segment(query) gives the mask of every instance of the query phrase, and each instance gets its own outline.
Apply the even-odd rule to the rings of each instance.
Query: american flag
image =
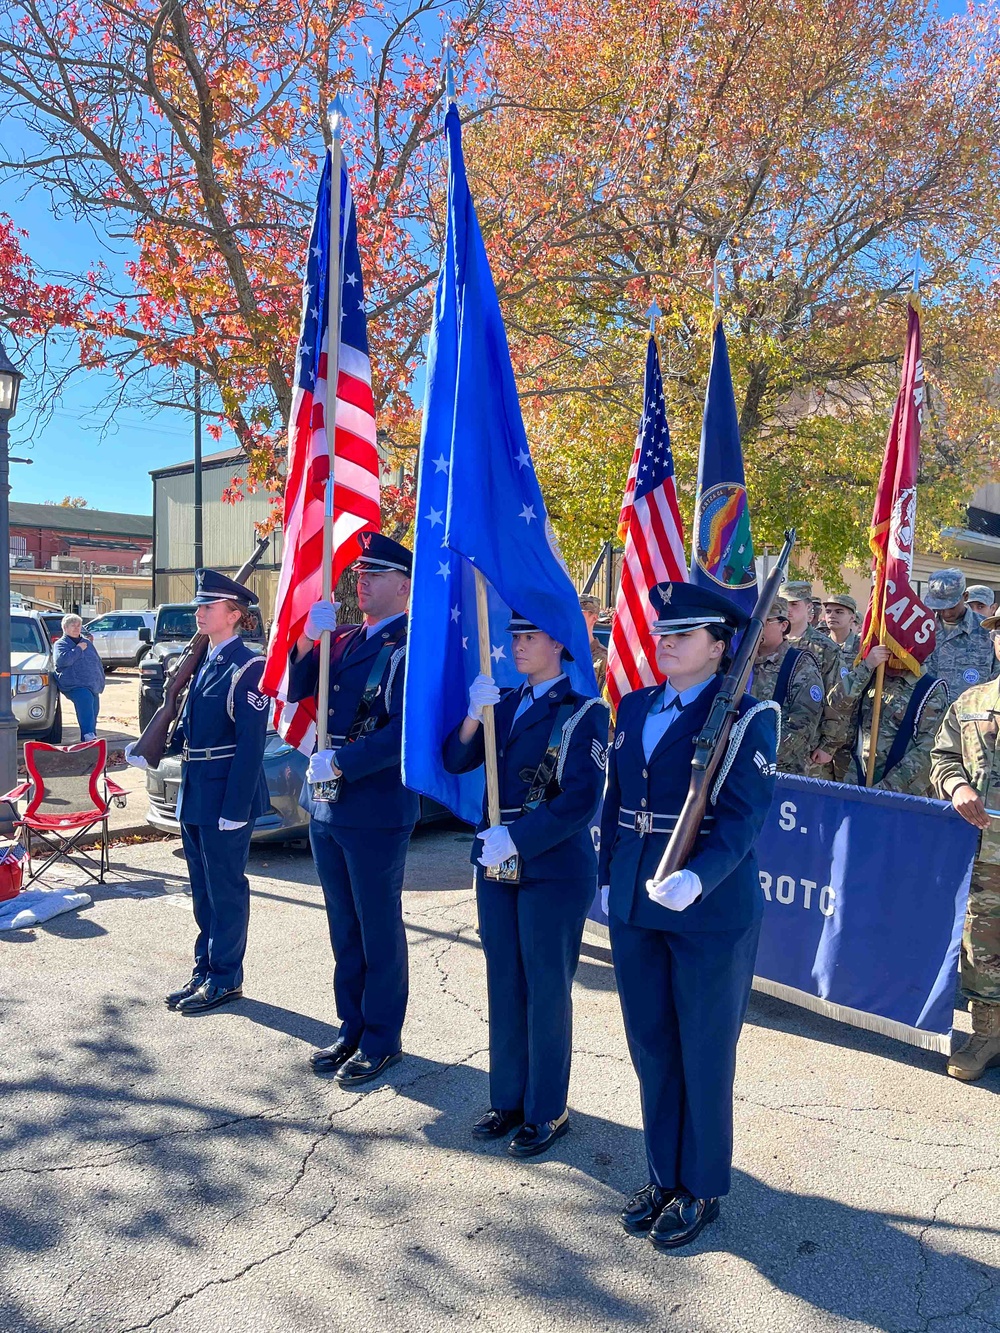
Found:
[[[283,512],[284,551],[262,689],[276,699],[275,726],[286,742],[309,754],[315,746],[315,701],[287,702],[289,654],[302,633],[310,606],[322,596],[322,553],[325,485],[330,475],[330,444],[328,432],[328,358],[332,159],[327,152],[309,244],[289,430],[288,463]],[[380,483],[364,296],[355,215],[346,167],[340,159],[340,235],[341,321],[335,410],[333,584],[359,554],[358,531],[380,528]]]
[[[655,646],[651,631],[655,616],[649,604],[648,590],[659,581],[687,581],[687,574],[682,523],[678,507],[661,372],[655,338],[650,335],[645,370],[643,411],[620,514],[618,533],[625,549],[609,652],[607,690],[612,706],[616,710],[623,695],[637,688],[661,682],[662,677],[655,667]]]

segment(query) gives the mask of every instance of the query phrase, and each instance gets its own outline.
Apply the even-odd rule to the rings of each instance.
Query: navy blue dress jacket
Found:
[[[251,822],[271,808],[262,765],[271,700],[259,688],[265,660],[239,639],[226,644],[193,682],[170,748],[171,753],[221,748],[220,757],[184,759],[178,805],[178,820],[191,825],[216,825],[219,818],[235,822]]]
[[[688,792],[694,741],[706,720],[722,679],[706,688],[669,727],[647,761],[643,752],[642,731],[649,709],[662,687],[641,688],[623,697],[618,712],[615,736],[609,750],[607,787],[601,826],[600,885],[610,885],[609,911],[634,926],[675,932],[736,929],[751,925],[764,911],[754,847],[774,794],[777,740],[776,713],[770,707],[750,718],[715,805],[710,799],[696,846],[686,866],[701,878],[702,897],[682,911],[673,911],[650,900],[644,886],[652,878]],[[660,815],[655,826],[663,831],[641,834],[636,829],[636,814]],[[733,732],[757,703],[748,695],[744,696]]]
[[[369,715],[374,728],[349,744],[345,740],[352,726],[374,662],[387,639],[397,637],[402,616],[381,627],[372,637],[365,638],[365,625],[341,625],[330,635],[330,689],[328,721],[328,748],[337,751],[337,763],[345,778],[337,802],[313,801],[310,783],[305,783],[299,800],[313,820],[331,825],[358,828],[412,828],[419,816],[419,797],[403,786],[401,775],[402,716],[406,639],[405,627],[383,671]],[[316,695],[319,673],[319,641],[308,654],[289,663],[289,698],[295,702]]]
[[[523,860],[522,877],[529,880],[562,880],[595,875],[596,857],[590,827],[604,786],[604,769],[609,719],[607,705],[596,699],[581,713],[588,700],[573,690],[564,676],[513,721],[522,694],[519,687],[504,692],[495,710],[501,815]],[[561,775],[540,806],[520,814],[533,777],[548,747],[556,715],[562,702],[571,702],[577,710],[564,725],[560,763]],[[446,770],[455,773],[470,772],[484,763],[484,738],[481,726],[467,745],[460,741],[457,728],[446,738],[443,757]],[[483,845],[477,838],[470,859],[476,864]],[[484,810],[477,832],[489,826],[484,794]]]

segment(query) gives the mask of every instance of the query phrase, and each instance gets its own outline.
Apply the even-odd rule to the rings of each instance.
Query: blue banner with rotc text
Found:
[[[927,1049],[949,1052],[965,906],[979,835],[947,803],[781,774],[778,778],[774,800],[756,848],[765,909],[755,971],[754,988],[862,1028],[883,1032]],[[607,924],[597,899],[591,912],[592,920]]]

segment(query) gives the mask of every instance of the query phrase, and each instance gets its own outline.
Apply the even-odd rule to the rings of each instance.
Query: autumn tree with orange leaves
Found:
[[[150,369],[162,387],[155,397],[187,395],[194,366],[217,387],[226,416],[251,460],[251,477],[278,488],[275,454],[288,420],[305,246],[331,103],[338,92],[349,109],[347,142],[365,271],[380,428],[390,443],[397,427],[410,428],[413,411],[407,392],[427,324],[435,267],[433,198],[440,155],[434,116],[440,97],[441,3],[422,0],[392,10],[351,0],[332,6],[307,0],[184,0],[72,0],[14,0],[3,7],[10,24],[0,37],[0,120],[21,126],[22,152],[0,151],[0,174],[47,191],[57,215],[87,220],[122,250],[120,264],[88,260],[64,275],[38,275],[28,256],[31,242],[10,219],[0,219],[0,316],[29,347],[54,352],[60,331],[76,337],[71,365],[113,370],[126,395],[148,397]],[[447,30],[458,48],[475,34],[481,0],[447,5]]]
[[[712,260],[719,260],[757,543],[773,542],[789,520],[828,576],[847,555],[861,556],[901,352],[913,252],[922,247],[926,366],[929,382],[919,514],[925,540],[956,508],[994,457],[999,414],[990,379],[1000,359],[996,279],[1000,174],[1000,27],[992,4],[947,21],[902,0],[740,0],[727,7],[662,0],[456,0],[318,8],[308,0],[95,3],[6,0],[14,25],[0,37],[0,116],[25,127],[26,151],[0,160],[0,172],[48,190],[55,208],[89,220],[126,250],[119,268],[89,260],[65,276],[33,271],[29,239],[0,224],[0,314],[29,346],[73,335],[80,364],[112,366],[126,391],[146,395],[150,372],[188,382],[194,364],[213,382],[258,478],[279,486],[274,457],[287,417],[303,248],[326,112],[335,89],[345,98],[381,427],[392,445],[415,447],[418,411],[413,399],[442,234],[443,186],[438,53],[446,30],[460,51],[467,158],[509,332],[529,433],[555,526],[569,556],[589,557],[613,531],[638,414],[646,307],[654,295],[663,311],[658,330],[682,502],[690,515],[709,342]]]
[[[919,512],[923,539],[931,538],[997,458],[998,405],[991,378],[1000,360],[996,277],[1000,183],[1000,26],[993,4],[943,22],[931,8],[893,0],[741,0],[727,6],[642,0],[636,5],[575,0],[513,0],[487,54],[505,105],[470,133],[467,154],[476,172],[479,207],[498,219],[490,240],[538,468],[567,553],[592,556],[613,530],[638,418],[647,306],[655,295],[663,312],[658,332],[682,502],[690,519],[709,348],[713,259],[721,261],[725,310],[757,544],[776,543],[790,521],[829,577],[849,553],[867,559],[867,526],[904,344],[906,299],[917,244],[923,253],[924,355],[929,381]]]

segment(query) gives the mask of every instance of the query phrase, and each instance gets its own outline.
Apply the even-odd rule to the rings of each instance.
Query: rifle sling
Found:
[[[346,744],[352,743],[362,736],[374,730],[374,719],[371,715],[372,707],[381,690],[381,681],[387,665],[405,632],[405,625],[395,635],[385,640],[373,662],[364,690],[359,700],[355,715],[345,739]]]

